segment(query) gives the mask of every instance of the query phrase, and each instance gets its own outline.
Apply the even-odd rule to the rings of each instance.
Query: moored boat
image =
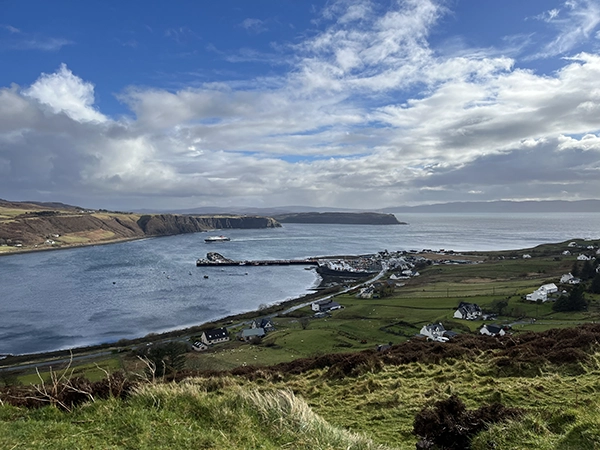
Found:
[[[205,238],[205,242],[209,243],[218,242],[223,242],[230,241],[230,238],[222,235],[218,236],[212,236]]]

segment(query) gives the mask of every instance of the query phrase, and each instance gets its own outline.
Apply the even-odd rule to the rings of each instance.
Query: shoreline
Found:
[[[20,250],[5,252],[0,252],[0,257],[41,252],[66,250],[70,249],[96,246],[101,245],[107,245],[140,240],[160,237],[175,236],[173,235],[166,235],[162,236],[145,236],[125,238],[121,238],[113,240],[101,241],[90,243],[84,243],[66,244],[59,247],[53,247],[27,248]]]
[[[279,313],[285,311],[291,307],[308,302],[316,301],[322,297],[330,295],[334,295],[341,290],[337,287],[323,287],[324,280],[322,276],[318,286],[310,289],[315,291],[301,296],[278,302],[263,309],[258,309],[229,315],[219,319],[184,328],[179,328],[157,333],[150,333],[140,337],[131,339],[126,339],[86,346],[69,348],[37,353],[11,354],[0,354],[0,372],[4,370],[20,370],[23,365],[42,365],[51,361],[61,362],[67,358],[87,357],[97,353],[119,351],[125,351],[143,344],[160,342],[164,340],[190,337],[208,329],[234,326],[239,322],[265,316],[275,316]]]

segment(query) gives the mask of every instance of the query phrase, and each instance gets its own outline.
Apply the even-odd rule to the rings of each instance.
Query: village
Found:
[[[430,267],[480,264],[484,261],[471,255],[465,256],[450,250],[438,250],[424,249],[420,251],[415,250],[391,252],[385,250],[376,254],[356,257],[320,259],[319,265],[328,269],[327,275],[331,286],[331,280],[345,287],[345,292],[349,292],[356,299],[365,301],[389,298],[405,286],[410,280],[420,276],[420,270]],[[274,321],[275,315],[255,319],[245,324],[231,336],[226,327],[204,331],[191,347],[196,351],[206,351],[216,344],[226,342],[233,338],[241,342],[255,344],[259,343],[276,329]],[[482,307],[476,303],[459,299],[452,315],[452,320],[471,322],[482,322],[475,330],[478,334],[486,336],[503,336],[511,332],[511,323],[497,323],[498,311]],[[522,295],[520,300],[524,303],[542,304],[548,302],[556,302],[559,298],[569,296],[570,288],[579,284],[583,281],[579,276],[568,271],[551,283],[544,283],[532,292]],[[568,245],[570,250],[564,250],[561,254],[566,257],[572,257],[571,252],[582,251],[575,259],[574,268],[579,263],[583,264],[582,272],[593,270],[593,275],[600,273],[600,266],[593,264],[597,255],[600,255],[600,249],[592,245],[584,246],[571,241]],[[335,295],[309,303],[310,314],[299,320],[304,321],[331,318],[334,313],[345,308],[344,303],[337,300]],[[460,332],[445,328],[443,321],[423,324],[411,337],[446,343]],[[386,349],[392,343],[377,343],[376,348],[381,351]],[[365,282],[360,278],[365,273],[376,276]],[[527,261],[532,258],[530,254],[524,253],[519,258]],[[587,273],[583,275],[587,279],[592,278],[592,273]],[[534,323],[535,319],[527,319]]]

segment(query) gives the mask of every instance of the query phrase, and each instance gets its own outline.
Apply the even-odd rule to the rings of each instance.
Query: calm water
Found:
[[[29,353],[102,343],[195,325],[236,313],[257,309],[262,304],[270,304],[305,294],[318,282],[315,273],[299,267],[255,267],[197,268],[194,260],[213,250],[233,259],[299,258],[313,256],[374,253],[383,249],[394,250],[422,249],[483,250],[517,249],[575,238],[600,238],[600,213],[580,214],[518,214],[510,216],[499,214],[406,214],[398,217],[410,225],[402,226],[333,225],[288,224],[278,229],[250,230],[226,230],[231,242],[205,245],[204,237],[222,232],[183,235],[92,247],[0,257],[0,353]]]

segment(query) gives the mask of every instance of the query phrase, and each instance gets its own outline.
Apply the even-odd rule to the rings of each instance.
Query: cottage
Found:
[[[440,342],[445,342],[449,340],[445,335],[446,331],[442,324],[438,323],[439,324],[431,324],[425,325],[421,328],[420,333],[423,336],[427,337],[428,339]]]
[[[534,301],[542,300],[540,301],[545,302],[548,300],[546,291],[541,289],[539,289],[531,293],[526,295],[526,300],[530,301]]]
[[[493,324],[487,324],[483,326],[482,326],[480,330],[480,334],[484,335],[495,336],[503,336],[506,334],[505,330],[501,327],[497,325]]]
[[[531,255],[527,254],[523,254],[522,257],[524,259],[531,259]]]
[[[253,329],[260,328],[264,329],[265,333],[267,333],[275,330],[275,328],[271,318],[267,317],[263,318],[254,319],[251,324],[251,328]]]
[[[568,283],[569,281],[570,280],[574,278],[574,276],[570,273],[566,274],[563,274],[561,277],[559,282],[562,284]]]
[[[566,250],[562,252],[562,255],[567,256],[571,255],[571,252],[568,250]]]
[[[339,309],[344,308],[339,303],[335,302],[330,299],[325,299],[327,300],[316,301],[318,302],[313,302],[311,305],[312,310],[316,312],[325,312]]]
[[[543,285],[538,289],[546,291],[547,294],[550,294],[558,292],[558,288],[554,283],[551,283]]]
[[[464,302],[460,302],[457,309],[452,317],[459,319],[468,320],[475,320],[481,317],[482,311],[480,307],[476,304]]]
[[[265,330],[262,328],[251,328],[249,329],[243,329],[240,336],[241,340],[248,342],[249,341],[256,338],[260,339],[266,335]]]
[[[573,285],[578,284],[582,281],[579,278],[575,277],[570,273],[561,276],[560,283],[563,284],[569,284]]]
[[[578,244],[574,241],[573,241],[569,243],[568,246],[569,247],[576,247],[577,245]]]
[[[581,253],[577,258],[577,260],[582,261],[589,261],[593,258]]]
[[[229,341],[230,339],[228,332],[226,328],[220,328],[218,329],[209,330],[203,332],[200,339],[204,344],[209,345],[217,343]]]

